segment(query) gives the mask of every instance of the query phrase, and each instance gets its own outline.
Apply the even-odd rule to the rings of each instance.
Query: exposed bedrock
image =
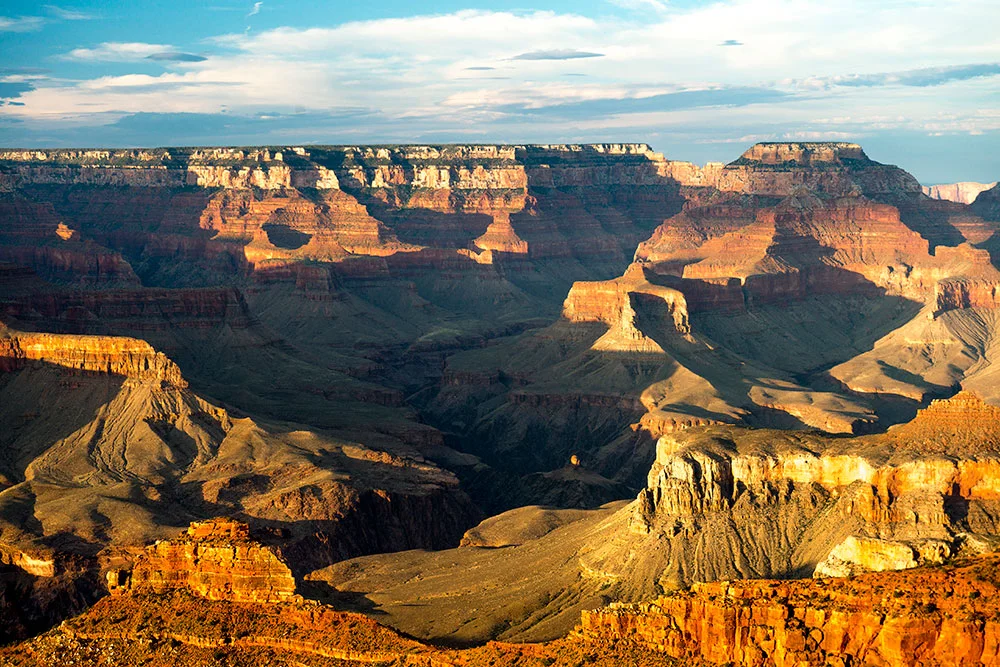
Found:
[[[893,549],[911,556],[894,560],[900,568],[935,560],[921,555],[921,549],[943,550],[945,558],[999,530],[994,518],[1000,501],[1000,410],[965,392],[952,399],[934,402],[911,422],[891,428],[887,433],[848,439],[831,439],[812,434],[720,427],[693,429],[661,437],[646,489],[639,494],[630,523],[632,531],[648,537],[640,541],[650,549],[648,556],[626,556],[623,565],[613,565],[617,549],[603,546],[587,557],[594,567],[618,574],[633,585],[654,573],[646,561],[651,558],[666,568],[652,580],[669,587],[672,581],[689,582],[738,577],[807,576],[837,548],[840,561],[851,561],[863,571],[865,562],[878,562],[880,557],[843,555],[860,551],[844,544],[847,538],[878,538],[862,544],[870,550],[886,549],[884,561],[893,562]]]
[[[923,186],[923,193],[934,199],[938,199],[956,202],[968,205],[973,203],[981,192],[988,190],[997,185],[996,182],[986,184],[975,182],[960,182],[948,184],[940,184],[929,186]]]
[[[681,660],[698,660],[709,664],[753,667],[807,665],[890,665],[894,667],[995,665],[1000,658],[1000,625],[994,620],[996,555],[992,555],[954,568],[938,568],[902,573],[864,575],[851,580],[728,582],[697,584],[689,590],[640,604],[611,606],[583,613],[580,633],[583,639],[641,645]]]
[[[185,533],[175,539],[160,541],[145,548],[132,570],[114,569],[108,571],[106,578],[109,590],[116,595],[127,591],[162,594],[175,590],[183,590],[208,599],[241,602],[270,603],[292,599],[295,593],[296,582],[279,549],[251,540],[249,525],[223,518],[192,523]]]
[[[181,388],[188,386],[178,367],[165,354],[156,351],[147,341],[120,337],[76,336],[36,333],[8,333],[0,338],[0,370],[10,372],[23,368],[31,362],[41,362],[55,365],[74,371],[115,375],[147,381],[158,382]]]

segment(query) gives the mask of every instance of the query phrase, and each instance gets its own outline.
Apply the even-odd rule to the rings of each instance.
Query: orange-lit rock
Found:
[[[592,642],[620,642],[647,647],[681,660],[701,660],[711,664],[752,667],[813,665],[972,666],[997,664],[1000,627],[995,621],[997,556],[993,555],[955,567],[861,575],[851,579],[779,581],[748,581],[696,584],[688,591],[676,593],[648,603],[612,606],[583,614],[580,636]]]
[[[126,591],[164,593],[175,590],[183,590],[208,599],[241,602],[272,603],[295,598],[295,579],[279,551],[251,540],[248,525],[231,520],[216,519],[193,523],[181,537],[168,541],[160,541],[148,547],[131,571],[112,570],[106,575],[109,588],[114,594]]]
[[[113,374],[148,381],[162,382],[177,387],[187,387],[178,367],[164,354],[155,350],[149,343],[134,338],[9,332],[5,337],[0,337],[0,371],[10,371],[18,369],[31,362],[42,362],[59,366],[76,371]]]

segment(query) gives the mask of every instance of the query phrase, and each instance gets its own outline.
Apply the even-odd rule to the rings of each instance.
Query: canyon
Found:
[[[0,566],[8,577],[0,607],[12,610],[0,630],[14,664],[32,665],[30,654],[95,659],[116,644],[134,663],[182,664],[214,659],[250,664],[294,652],[303,661],[487,664],[702,660],[712,664],[989,664],[992,629],[956,615],[989,612],[988,607],[912,609],[872,591],[906,581],[963,580],[995,566],[1000,495],[1000,394],[997,390],[1000,186],[924,188],[902,168],[875,162],[857,143],[782,142],[754,144],[732,162],[698,165],[666,158],[646,144],[239,147],[0,151]],[[217,620],[220,634],[184,623],[180,611]],[[917,629],[920,643],[900,643],[901,628]],[[245,621],[262,632],[237,636],[232,628]],[[989,590],[956,582],[955,595]]]

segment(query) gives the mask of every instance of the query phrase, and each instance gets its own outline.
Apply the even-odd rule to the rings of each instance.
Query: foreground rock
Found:
[[[585,640],[617,641],[650,648],[682,660],[702,660],[709,664],[753,667],[805,665],[891,665],[895,667],[993,665],[1000,659],[1000,624],[996,620],[997,575],[1000,558],[992,555],[952,567],[928,568],[901,573],[868,574],[851,579],[706,583],[644,604],[612,606],[583,614],[581,634]]]
[[[492,644],[470,651],[451,651],[426,645],[401,635],[360,614],[347,613],[297,595],[291,572],[277,549],[253,540],[248,525],[223,519],[192,524],[184,536],[149,546],[130,570],[110,570],[107,577],[112,595],[98,602],[87,614],[64,622],[58,628],[27,643],[0,652],[4,664],[21,666],[51,664],[99,665],[112,661],[115,666],[224,664],[231,665],[290,664],[388,664],[439,667],[449,665],[577,664],[584,661],[610,665],[637,659],[649,665],[669,665],[673,661],[642,648],[598,650],[571,640],[531,646]]]
[[[204,589],[200,580],[190,577],[156,594],[144,585],[126,587],[96,604],[91,610],[34,639],[0,650],[4,664],[21,667],[57,664],[178,666],[216,664],[246,667],[268,664],[327,665],[376,663],[430,667],[617,665],[738,665],[742,667],[798,667],[805,665],[975,666],[996,664],[1000,657],[1000,624],[996,619],[1000,557],[993,553],[949,566],[860,575],[854,578],[777,581],[727,581],[701,584],[639,604],[616,603],[584,611],[575,629],[557,640],[532,644],[490,642],[474,648],[448,649],[409,639],[367,617],[296,597],[241,602],[249,589]],[[244,526],[223,521],[192,525],[189,536],[173,543],[248,545]],[[195,561],[190,570],[216,581],[219,574],[213,564]],[[152,546],[145,557],[154,565],[160,550]]]
[[[288,600],[295,596],[295,579],[279,550],[251,540],[249,526],[240,522],[220,519],[193,523],[184,536],[168,541],[160,541],[148,547],[132,571],[116,569],[107,573],[108,588],[114,595],[133,590],[161,594],[174,590],[184,590],[211,600],[227,600],[237,602],[272,603]]]

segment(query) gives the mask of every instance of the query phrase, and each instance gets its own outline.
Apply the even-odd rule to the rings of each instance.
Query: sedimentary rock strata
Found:
[[[1000,442],[995,369],[1000,321],[994,189],[981,192],[974,205],[929,199],[906,171],[872,161],[856,143],[760,143],[729,164],[694,165],[669,159],[644,144],[284,147],[0,152],[0,318],[7,326],[0,343],[0,536],[0,558],[35,605],[65,574],[66,553],[90,576],[154,539],[139,565],[112,572],[113,609],[139,610],[147,595],[200,603],[289,609],[295,578],[311,572],[312,595],[380,610],[397,627],[422,637],[551,639],[567,631],[581,608],[618,599],[640,601],[694,582],[736,577],[851,575],[944,563],[990,548],[1000,514]],[[240,645],[235,636],[191,634],[170,620],[157,631],[190,645],[322,656],[327,639],[280,642],[265,632]],[[510,515],[466,533],[483,516],[528,503],[590,508],[639,493],[632,505],[564,516],[546,508],[526,530],[512,530]],[[45,639],[55,656],[61,640],[84,652],[121,630],[89,626]],[[247,542],[246,530],[221,518],[174,540],[179,525],[231,515],[281,541],[281,551]],[[466,535],[462,550],[340,561],[383,551],[454,547]],[[527,582],[517,578],[540,563],[547,571]],[[474,591],[466,569],[493,588]]]
[[[701,660],[709,663],[754,666],[886,664],[907,667],[919,665],[991,665],[1000,659],[1000,628],[993,619],[997,557],[991,556],[952,568],[932,568],[906,573],[864,575],[848,580],[725,582],[698,584],[686,592],[673,594],[645,604],[614,606],[583,614],[581,634],[585,639],[628,642],[651,648],[681,660]]]
[[[112,570],[107,573],[108,589],[116,595],[128,591],[164,593],[175,590],[182,590],[208,599],[267,604],[288,600],[294,597],[296,584],[291,571],[278,550],[251,540],[249,526],[232,520],[218,519],[193,523],[181,537],[168,541],[160,541],[147,548],[131,571]]]
[[[923,186],[923,193],[934,199],[941,199],[966,204],[972,204],[980,193],[993,187],[998,184],[995,182],[986,184],[975,182],[959,182],[948,184],[940,184],[929,186]]]
[[[157,351],[145,341],[129,338],[7,332],[0,340],[0,371],[12,371],[25,367],[30,361],[51,364],[75,371],[116,375],[147,381],[160,382],[181,388],[188,386],[178,367],[162,353]]]

